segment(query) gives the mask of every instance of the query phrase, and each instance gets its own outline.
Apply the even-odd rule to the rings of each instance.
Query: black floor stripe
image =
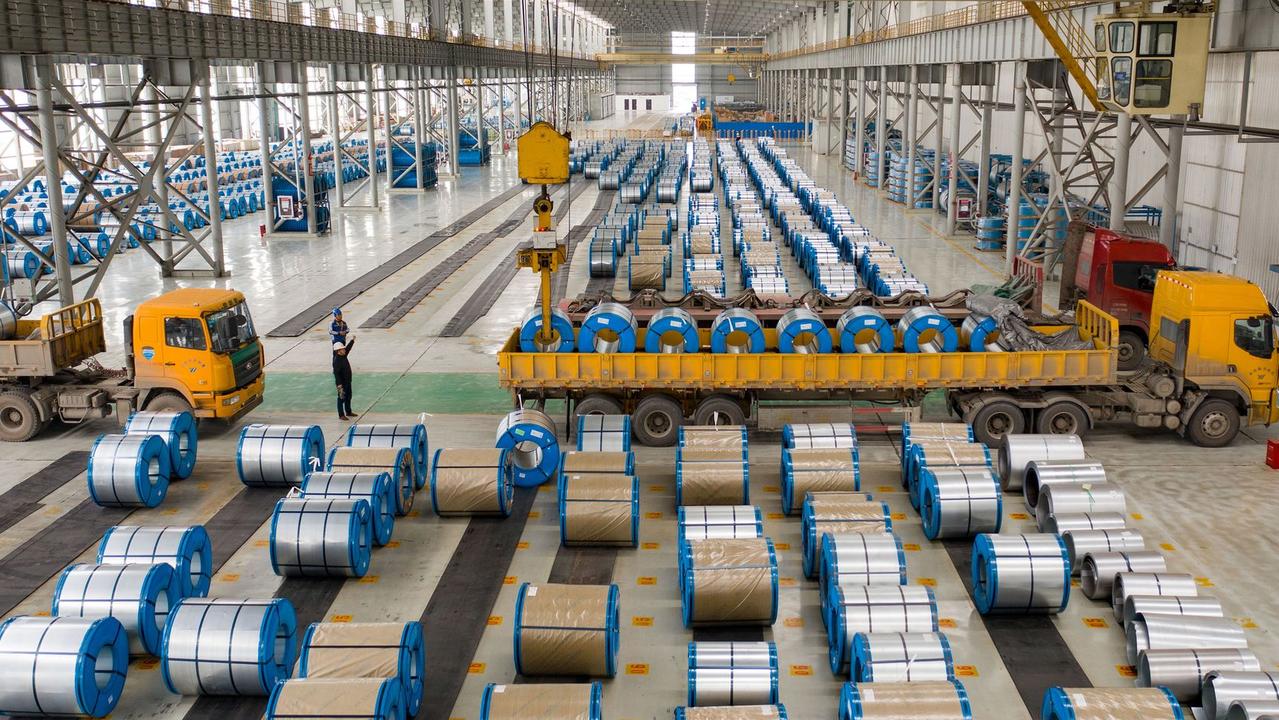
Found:
[[[764,627],[745,627],[737,626],[715,627],[701,627],[693,629],[693,642],[762,642],[765,638]]]
[[[478,234],[447,258],[431,268],[361,325],[362,329],[383,329],[391,327],[411,311],[453,274],[496,240],[515,231],[531,213],[531,207],[520,206],[499,225],[492,230]],[[556,194],[564,194],[564,189]]]
[[[267,337],[298,337],[329,316],[332,307],[344,305],[427,253],[444,241],[465,229],[511,199],[529,189],[527,185],[516,183],[498,196],[491,199],[451,224],[434,232],[377,267],[349,283],[296,315],[270,331]]]
[[[556,554],[547,582],[561,584],[592,585],[606,585],[612,583],[618,549],[613,547],[566,547],[561,545]]]
[[[270,517],[276,503],[287,490],[282,488],[254,488],[244,487],[203,525],[212,542],[213,558],[213,571],[215,575],[225,563]]]
[[[5,531],[40,507],[40,500],[86,471],[89,453],[85,451],[72,451],[28,477],[0,495],[0,532]]]
[[[505,519],[472,518],[422,616],[426,654],[429,659],[430,671],[423,702],[423,720],[448,720],[459,695],[500,590],[537,493],[536,488],[518,488],[511,517]]]

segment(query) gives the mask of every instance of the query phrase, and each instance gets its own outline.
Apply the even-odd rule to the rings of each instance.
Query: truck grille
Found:
[[[259,344],[255,343],[237,352],[233,357],[233,368],[236,388],[242,387],[254,381],[262,372],[261,353]]]

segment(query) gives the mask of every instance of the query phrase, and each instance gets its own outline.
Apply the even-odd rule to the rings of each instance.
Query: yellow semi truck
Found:
[[[262,403],[265,384],[264,357],[244,295],[236,291],[215,289],[179,289],[141,303],[125,321],[126,368],[114,370],[104,368],[93,358],[106,349],[100,301],[91,299],[56,310],[36,320],[19,320],[12,340],[0,340],[0,440],[13,442],[28,441],[55,420],[71,423],[108,416],[113,409],[123,422],[133,410],[189,410],[198,418],[235,421]]]
[[[1242,424],[1269,424],[1279,419],[1276,393],[1279,357],[1276,353],[1273,312],[1259,288],[1241,279],[1207,272],[1160,272],[1156,284],[1149,360],[1133,373],[1117,372],[1119,327],[1115,318],[1083,300],[1077,306],[1073,324],[1034,326],[1042,334],[1074,333],[1085,349],[922,354],[778,354],[775,331],[765,330],[766,352],[758,354],[543,353],[521,351],[517,330],[498,352],[500,383],[524,402],[564,398],[580,413],[630,412],[636,439],[647,445],[669,445],[676,441],[678,427],[687,420],[702,425],[715,419],[732,424],[754,422],[760,402],[872,401],[918,406],[929,391],[942,390],[952,411],[972,425],[979,440],[995,444],[1006,432],[1084,433],[1100,421],[1125,421],[1143,427],[1164,427],[1179,431],[1203,447],[1231,443]],[[698,316],[703,348],[708,346],[710,315]]]

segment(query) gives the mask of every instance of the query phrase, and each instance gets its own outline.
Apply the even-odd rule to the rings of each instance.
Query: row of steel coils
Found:
[[[736,307],[724,310],[712,321],[709,340],[704,343],[693,316],[681,308],[669,307],[656,312],[642,331],[636,318],[627,306],[614,302],[602,302],[587,313],[576,329],[567,313],[557,308],[552,311],[553,340],[547,344],[538,338],[543,319],[539,308],[532,308],[521,321],[519,336],[521,352],[646,353],[696,353],[708,346],[712,353],[763,353],[769,350],[763,324],[751,310]],[[872,307],[860,306],[846,310],[831,329],[820,314],[804,306],[786,311],[776,322],[776,352],[798,354],[823,354],[835,352],[865,354],[893,352],[920,353],[957,352],[962,345],[974,352],[1002,351],[995,322],[990,316],[970,315],[958,329],[949,319],[926,305],[910,309],[894,326]]]
[[[195,421],[190,412],[164,412],[142,411],[131,414],[121,434],[101,434],[94,442],[89,455],[86,475],[90,497],[98,506],[116,508],[150,508],[158,506],[166,497],[170,481],[188,478],[194,470],[197,455],[198,437]]]
[[[781,255],[772,233],[759,196],[751,182],[738,147],[728,140],[718,143],[720,163],[719,168],[723,184],[725,201],[731,211],[733,223],[733,253],[739,257],[742,287],[754,289],[759,294],[788,294],[789,288],[781,263]]]

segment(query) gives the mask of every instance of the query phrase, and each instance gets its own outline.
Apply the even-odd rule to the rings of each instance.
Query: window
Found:
[[[1112,89],[1114,101],[1121,105],[1129,104],[1131,85],[1131,73],[1132,59],[1124,57],[1114,57],[1111,64],[1112,74]]]
[[[1175,54],[1176,22],[1143,22],[1140,26],[1140,33],[1138,49],[1138,55],[1146,57],[1169,57]]]
[[[235,306],[210,314],[206,319],[212,341],[213,352],[226,353],[235,351],[256,338],[253,323],[246,303],[241,303]]]
[[[651,98],[645,100],[645,109],[650,111],[653,109],[652,100]]]
[[[1106,26],[1103,24],[1096,24],[1094,30],[1095,37],[1094,40],[1095,50],[1098,52],[1106,52]]]
[[[1168,60],[1138,60],[1136,67],[1136,75],[1133,82],[1133,103],[1135,107],[1144,108],[1158,108],[1169,105],[1172,83],[1172,62]]]
[[[1237,346],[1255,357],[1266,359],[1271,358],[1273,353],[1273,323],[1272,318],[1265,316],[1255,317],[1235,320],[1234,341]]]
[[[1110,38],[1111,52],[1116,53],[1130,53],[1133,49],[1133,23],[1129,22],[1115,22],[1110,25]]]
[[[683,112],[694,104],[697,98],[696,65],[692,63],[673,63],[671,67],[671,79],[672,85],[671,108]],[[671,32],[671,52],[675,55],[691,55],[696,53],[697,47],[697,34],[693,32]]]
[[[1162,269],[1171,269],[1171,266],[1164,266],[1138,261],[1112,262],[1113,283],[1117,286],[1146,293],[1153,293],[1157,272]]]
[[[170,347],[202,351],[206,349],[203,327],[200,320],[192,318],[165,318],[164,323],[166,345]]]

